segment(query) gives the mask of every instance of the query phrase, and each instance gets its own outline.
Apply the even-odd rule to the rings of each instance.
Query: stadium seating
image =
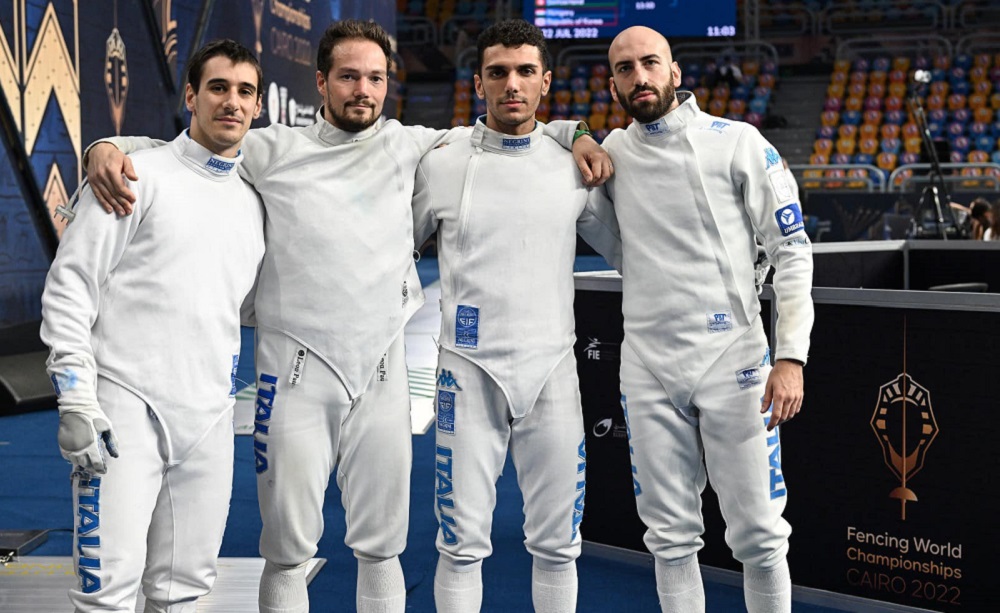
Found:
[[[598,63],[556,67],[553,71],[553,80],[549,93],[543,100],[536,115],[539,120],[576,119],[587,121],[599,142],[609,130],[629,125],[631,120],[620,106],[612,100],[609,89],[607,64]],[[685,63],[682,73],[682,89],[692,90],[699,108],[715,116],[745,121],[759,127],[763,124],[777,79],[777,64],[769,61],[744,60],[740,66],[744,75],[743,84],[731,89],[727,84],[714,83],[715,63]],[[472,71],[466,68],[456,71],[455,92],[452,125],[470,125],[486,108],[472,90]],[[826,120],[834,127],[840,123],[840,114],[835,109]]]
[[[931,70],[931,83],[920,94],[932,139],[947,139],[950,153],[946,161],[980,163],[1000,160],[997,140],[1000,135],[1000,57],[986,53],[928,57],[881,57],[836,60],[820,116],[821,129],[816,134],[812,164],[836,163],[838,155],[849,155],[853,164],[873,163],[887,174],[901,165],[919,162],[923,141],[906,102],[909,71],[919,68]],[[819,176],[830,178],[863,178],[829,169]],[[858,181],[824,182],[824,187],[858,186]],[[976,177],[985,174],[981,169],[968,169],[967,176]]]

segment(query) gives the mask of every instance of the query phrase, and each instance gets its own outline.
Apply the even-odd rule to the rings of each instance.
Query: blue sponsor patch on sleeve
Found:
[[[775,213],[775,218],[783,236],[787,236],[791,234],[804,229],[804,225],[800,208],[798,203],[792,203],[779,209]]]
[[[478,349],[479,307],[475,306],[462,305],[458,305],[456,314],[455,333],[455,346],[461,348]]]
[[[437,426],[438,432],[449,434],[455,434],[455,400],[456,396],[454,392],[440,391],[439,389],[437,399]]]

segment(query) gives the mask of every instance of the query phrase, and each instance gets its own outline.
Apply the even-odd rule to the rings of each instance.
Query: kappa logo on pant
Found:
[[[462,391],[461,385],[458,385],[457,381],[450,370],[441,369],[437,382],[437,386],[447,389],[452,388],[458,391]]]

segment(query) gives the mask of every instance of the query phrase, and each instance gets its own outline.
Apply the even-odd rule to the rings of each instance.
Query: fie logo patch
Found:
[[[479,307],[467,305],[460,305],[457,307],[455,328],[455,346],[463,348],[474,349],[478,349]]]
[[[439,432],[447,434],[455,434],[455,393],[439,390],[437,400],[437,427]]]

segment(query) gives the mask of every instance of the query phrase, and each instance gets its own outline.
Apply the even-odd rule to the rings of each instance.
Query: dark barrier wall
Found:
[[[1000,243],[991,241],[987,242],[973,241],[948,241],[948,246],[939,241],[917,241],[912,243],[908,253],[909,263],[909,289],[924,290],[934,286],[958,283],[987,283],[989,293],[1000,293]]]
[[[813,260],[814,264],[813,285],[819,287],[905,289],[905,250],[902,241],[867,241],[861,242],[828,244],[820,242],[814,245]]]
[[[988,489],[1000,469],[996,440],[1000,433],[992,412],[1000,389],[1000,382],[985,375],[1000,343],[1000,298],[988,295],[964,296],[937,293],[815,289],[816,316],[802,413],[781,430],[782,467],[789,491],[786,516],[793,528],[789,557],[794,584],[939,611],[986,611],[993,594],[994,555],[1000,540],[994,526],[1000,502]],[[626,428],[619,403],[618,373],[621,332],[621,291],[593,291],[596,286],[579,280],[576,301],[578,343],[576,347],[587,435],[588,479],[582,534],[589,541],[646,552],[642,539],[644,529],[635,511]],[[715,498],[708,489],[703,498],[707,533],[701,563],[740,571],[723,540],[723,525]]]
[[[987,374],[1000,338],[1000,312],[926,310],[817,304],[810,363],[806,370],[806,408],[785,430],[782,439],[783,469],[789,485],[787,516],[794,528],[790,561],[797,584],[941,611],[987,611],[996,592],[993,575],[998,538],[995,523],[1000,501],[988,491],[1000,465],[996,442],[1000,431],[993,414],[1000,383]]]
[[[909,240],[905,241],[865,241],[834,243],[818,243],[813,246],[814,273],[813,287],[927,290],[932,287],[957,284],[986,284],[986,293],[1000,293],[1000,242],[988,242],[964,240]]]
[[[97,138],[118,134],[140,134],[171,140],[188,121],[183,105],[183,76],[188,55],[204,42],[221,37],[235,38],[260,54],[265,75],[264,110],[255,127],[277,122],[291,125],[312,123],[320,102],[315,85],[315,46],[330,20],[349,17],[374,18],[395,34],[395,3],[390,0],[257,0],[208,2],[201,0],[10,0],[0,3],[0,86],[9,121],[3,121],[5,146],[0,163],[0,329],[40,318],[40,294],[54,245],[46,237],[62,232],[62,221],[52,221],[52,210],[67,201],[82,179],[81,159],[84,147]],[[22,168],[35,189],[18,179]],[[386,110],[392,115],[396,106],[387,103]]]

